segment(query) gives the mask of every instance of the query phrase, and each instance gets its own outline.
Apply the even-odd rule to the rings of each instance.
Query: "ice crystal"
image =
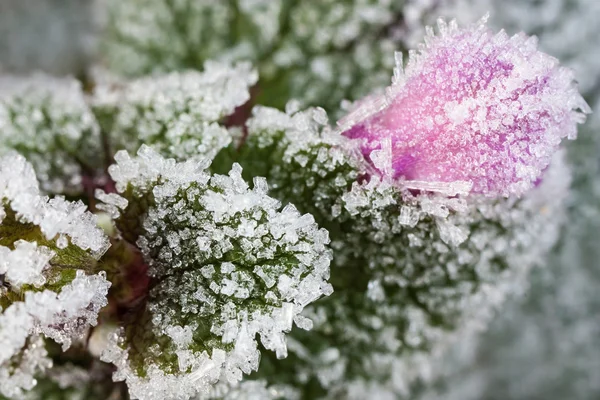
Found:
[[[351,148],[349,141],[326,126],[328,120],[325,111],[317,108],[298,112],[298,103],[290,102],[285,113],[275,109],[258,106],[254,108],[252,117],[247,124],[249,134],[245,145],[241,148],[240,161],[251,176],[263,176],[267,178],[272,193],[285,203],[299,203],[306,207],[305,211],[316,216],[333,214],[333,207],[339,207],[339,199],[344,192],[358,177],[361,171],[359,154]],[[297,182],[304,182],[300,186]]]
[[[48,358],[46,348],[42,336],[36,335],[30,337],[18,356],[13,357],[10,367],[5,363],[0,364],[0,394],[12,398],[17,398],[24,397],[23,394],[32,389],[37,383],[35,376],[43,372],[52,366],[52,361]]]
[[[339,123],[346,136],[363,140],[362,151],[382,174],[409,180],[436,182],[468,181],[473,183],[473,192],[491,196],[521,194],[533,186],[549,163],[562,138],[576,138],[576,124],[584,121],[589,108],[578,92],[571,71],[558,65],[558,60],[536,50],[537,39],[520,34],[510,37],[503,31],[495,35],[483,22],[460,30],[454,22],[447,24],[440,19],[438,36],[430,29],[420,50],[412,53],[405,69],[399,59],[392,83],[385,96],[370,97],[362,101],[355,110]],[[391,158],[389,168],[377,165],[376,155],[385,149],[387,139],[391,142]]]
[[[135,159],[124,152],[116,153],[116,164],[109,170],[119,190],[129,202],[116,224],[125,231],[130,227],[124,219],[143,202],[146,211],[127,237],[136,242],[149,266],[149,274],[154,281],[145,306],[134,323],[113,337],[113,345],[104,353],[104,359],[117,365],[116,380],[126,380],[132,397],[147,399],[173,399],[188,398],[197,393],[208,394],[212,385],[219,381],[234,383],[258,368],[259,356],[257,334],[262,345],[280,358],[288,356],[285,335],[295,323],[307,328],[300,314],[306,306],[332,290],[328,282],[330,256],[327,231],[319,229],[310,215],[301,215],[291,204],[280,210],[280,203],[267,195],[267,184],[263,178],[256,178],[251,190],[241,176],[241,168],[235,163],[228,176],[205,173],[206,164],[191,160],[181,163],[162,157],[149,147],[143,145]]]
[[[79,82],[73,79],[65,78],[60,79],[42,75],[34,75],[30,77],[4,76],[0,79],[0,155],[11,150],[17,150],[31,162],[45,192],[54,193],[77,194],[81,192],[84,176],[93,177],[101,166],[99,129],[94,116],[88,108]]]
[[[75,81],[44,77],[0,79],[0,397],[25,398],[240,399],[366,399],[437,398],[424,388],[442,386],[455,372],[466,380],[447,396],[465,399],[475,380],[464,373],[480,337],[506,299],[526,292],[530,272],[541,263],[561,231],[570,176],[558,144],[565,138],[572,138],[589,109],[574,85],[572,73],[538,50],[535,38],[494,33],[481,22],[463,29],[440,21],[438,35],[421,25],[434,14],[473,0],[233,0],[225,2],[186,0],[109,0],[98,3],[109,8],[102,62],[114,70],[90,75],[84,91]],[[574,32],[574,26],[557,20],[591,0],[576,0],[563,7],[553,0],[522,4],[550,4],[538,13],[540,21],[557,28],[554,36],[534,21],[534,33],[546,33],[545,45],[577,66],[576,58],[554,38]],[[404,64],[400,52],[425,31],[425,43]],[[65,200],[83,195],[96,191],[87,204]],[[327,111],[332,118],[347,113],[336,128],[329,125]],[[514,334],[523,346],[532,346],[527,335]],[[521,9],[511,0],[502,15]],[[586,88],[596,87],[595,75],[585,79]],[[391,87],[383,88],[395,63]],[[482,385],[472,392],[485,397]]]
[[[241,63],[234,66],[213,62],[206,62],[203,72],[189,71],[138,79],[130,82],[112,83],[108,82],[97,88],[94,100],[94,108],[110,135],[112,150],[125,149],[132,152],[136,152],[142,143],[149,145],[165,156],[180,159],[199,157],[213,158],[216,153],[231,142],[231,136],[227,129],[218,123],[226,116],[233,114],[236,108],[250,100],[249,88],[257,82],[257,74],[248,63]]]

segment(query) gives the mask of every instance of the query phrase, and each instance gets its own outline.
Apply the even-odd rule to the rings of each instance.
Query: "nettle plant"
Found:
[[[529,270],[540,263],[558,236],[571,177],[559,146],[563,138],[573,139],[589,108],[578,92],[571,71],[537,50],[535,38],[493,32],[482,22],[463,28],[440,21],[436,35],[429,29],[423,45],[404,64],[398,52],[391,86],[351,105],[336,125],[330,125],[324,108],[303,109],[292,99],[283,110],[257,105],[251,92],[264,83],[249,63],[205,62],[204,71],[189,70],[132,79],[98,79],[84,90],[76,81],[38,76],[3,81],[0,102],[0,280],[0,392],[9,398],[225,399],[402,398],[438,376],[443,352],[458,340],[469,340],[484,327],[507,296],[525,289]]]

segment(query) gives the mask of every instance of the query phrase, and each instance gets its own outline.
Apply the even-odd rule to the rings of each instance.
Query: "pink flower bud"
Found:
[[[495,34],[486,26],[484,21],[464,29],[459,29],[454,21],[449,24],[438,20],[439,34],[434,35],[431,28],[418,52],[411,52],[409,61],[404,71],[399,57],[391,86],[383,96],[371,96],[361,101],[356,109],[338,123],[343,134],[350,138],[361,139],[361,151],[379,174],[393,178],[426,183],[448,183],[460,181],[471,183],[471,192],[491,196],[520,195],[533,186],[549,163],[563,138],[575,139],[576,125],[583,122],[590,109],[579,93],[571,70],[560,66],[556,59],[537,50],[537,39],[521,33],[510,37],[503,31]],[[381,161],[384,154],[389,154],[388,160]]]

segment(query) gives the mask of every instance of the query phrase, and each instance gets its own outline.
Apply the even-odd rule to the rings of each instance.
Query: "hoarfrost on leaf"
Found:
[[[232,142],[231,132],[219,123],[250,99],[249,89],[257,82],[258,76],[249,63],[239,63],[233,66],[224,63],[206,62],[202,72],[192,70],[136,79],[129,82],[106,82],[96,89],[97,95],[94,99],[94,111],[101,116],[100,120],[107,129],[111,138],[112,151],[124,149],[135,153],[142,143],[150,146],[163,155],[181,160],[192,158],[206,158],[211,159],[223,148]]]
[[[309,306],[304,314],[314,322],[309,335],[294,330],[289,341],[293,362],[279,361],[265,353],[257,378],[271,383],[284,382],[301,389],[303,395],[311,396],[314,384],[327,394],[326,398],[366,398],[375,396],[406,397],[416,383],[430,381],[441,372],[435,363],[462,336],[470,338],[487,326],[497,308],[510,296],[521,291],[531,267],[539,264],[557,238],[569,184],[569,174],[561,152],[548,151],[552,161],[535,186],[518,197],[488,196],[473,191],[474,182],[467,180],[410,180],[379,173],[393,164],[394,149],[385,139],[373,163],[365,163],[359,148],[365,141],[351,139],[322,125],[322,117],[314,118],[315,110],[301,111],[292,103],[286,113],[257,106],[248,124],[248,136],[240,151],[240,162],[254,174],[267,176],[272,194],[284,202],[293,202],[302,212],[310,211],[319,222],[330,230],[334,252],[332,279],[335,295]]]
[[[104,38],[104,54],[111,68],[118,72],[136,76],[195,68],[199,69],[206,60],[232,61],[249,60],[259,69],[261,77],[261,90],[257,95],[257,103],[283,109],[288,99],[297,98],[303,106],[321,106],[329,110],[337,110],[341,101],[346,98],[356,99],[387,83],[386,71],[393,67],[392,51],[404,47],[404,37],[397,34],[397,27],[412,31],[416,24],[405,25],[404,1],[358,0],[329,0],[290,2],[286,0],[237,0],[229,2],[182,0],[175,2],[167,0],[109,0],[108,5],[108,23]],[[429,2],[428,11],[437,9],[437,2]]]
[[[30,359],[32,348],[44,348],[43,344],[35,340],[35,335],[42,335],[62,344],[64,350],[71,346],[72,340],[82,338],[90,326],[96,325],[98,313],[107,303],[106,298],[110,284],[103,273],[96,275],[87,276],[81,271],[77,271],[75,278],[69,283],[63,286],[59,293],[48,290],[38,292],[30,291],[26,292],[23,301],[14,302],[1,312],[0,319],[0,386],[4,394],[18,393],[20,386],[10,387],[3,381],[13,379],[19,375],[19,381],[26,383],[23,379],[31,372],[35,372],[37,363],[43,367],[48,367],[49,363],[45,356],[45,351],[38,351],[39,355]],[[17,357],[20,352],[24,352],[23,362],[28,362],[27,367],[12,369],[13,357]],[[27,348],[28,340],[31,344]],[[28,384],[29,388],[34,385]]]
[[[46,282],[42,272],[47,266],[50,260],[55,254],[53,251],[43,246],[38,247],[36,243],[32,243],[23,240],[19,240],[14,243],[14,250],[0,245],[0,275],[2,275],[5,281],[18,288],[24,284],[31,284],[37,286],[41,285]]]
[[[34,376],[50,366],[51,362],[46,356],[45,346],[39,336],[50,338],[68,348],[73,340],[83,338],[89,327],[96,324],[98,313],[107,303],[107,295],[110,285],[103,271],[96,275],[86,275],[85,271],[91,272],[96,271],[97,260],[109,246],[109,241],[100,228],[96,227],[96,219],[81,202],[73,203],[58,196],[51,199],[40,194],[33,167],[20,155],[12,152],[0,158],[0,200],[2,204],[0,227],[0,276],[2,283],[0,294],[0,392],[7,396],[19,395],[23,389],[31,389],[36,383]]]
[[[286,335],[306,306],[332,291],[328,280],[330,256],[328,232],[318,227],[311,215],[301,215],[291,204],[280,210],[280,202],[267,195],[267,186],[263,179],[257,177],[252,188],[243,180],[241,167],[235,163],[228,175],[210,175],[204,171],[209,163],[190,160],[180,163],[162,157],[149,147],[143,146],[134,159],[124,152],[119,153],[110,171],[118,189],[128,201],[128,206],[117,220],[117,226],[123,226],[130,207],[135,209],[144,198],[146,212],[137,225],[138,229],[126,237],[135,241],[145,258],[153,284],[145,304],[134,321],[111,340],[113,344],[102,357],[118,366],[115,379],[126,380],[132,396],[147,399],[171,399],[186,398],[198,393],[206,395],[217,381],[235,383],[258,368],[259,357],[258,342],[281,358],[287,357]]]
[[[20,155],[12,152],[0,158],[0,198],[3,203],[1,215],[5,240],[9,240],[13,233],[9,224],[29,224],[38,228],[41,233],[40,239],[48,241],[64,242],[64,236],[68,237],[70,242],[82,250],[89,251],[94,258],[99,258],[107,249],[110,245],[108,239],[100,228],[96,224],[96,216],[89,212],[86,206],[80,201],[71,203],[60,196],[50,198],[41,194],[38,185],[33,167]]]
[[[448,23],[438,20],[440,34],[434,35],[432,29],[428,29],[424,44],[411,53],[405,68],[399,60],[392,84],[383,95],[367,97],[350,114],[340,121],[340,128],[347,137],[361,140],[362,152],[380,174],[409,181],[442,182],[466,181],[473,183],[472,192],[492,196],[521,195],[533,186],[549,163],[562,138],[575,139],[576,125],[583,122],[590,109],[578,91],[572,71],[559,65],[557,60],[537,50],[537,40],[522,33],[509,37],[504,31],[494,34],[483,21],[460,30],[455,21]],[[382,154],[391,153],[391,160],[380,166]]]

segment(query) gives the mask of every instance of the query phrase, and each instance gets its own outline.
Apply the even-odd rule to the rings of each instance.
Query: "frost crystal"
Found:
[[[53,366],[51,361],[48,356],[42,336],[31,336],[25,345],[21,350],[19,356],[14,356],[11,363],[4,363],[0,364],[0,394],[12,398],[21,398],[25,391],[31,390],[37,383],[35,376]]]
[[[107,13],[101,63],[115,69],[87,75],[84,87],[72,79],[0,77],[0,399],[78,398],[159,400],[214,399],[415,399],[443,383],[473,357],[475,345],[505,300],[527,290],[530,271],[541,263],[559,237],[571,177],[558,146],[564,138],[575,139],[577,126],[589,111],[569,71],[538,50],[536,38],[492,32],[483,22],[464,28],[440,20],[437,34],[422,24],[458,4],[471,4],[474,0],[229,0],[107,0],[97,2]],[[526,4],[538,8],[531,32],[547,35],[541,48],[578,66],[570,37],[594,36],[565,21],[571,13],[598,9],[585,0],[508,0],[499,20]],[[404,62],[400,51],[424,32],[425,43]],[[581,81],[588,91],[598,85],[595,73]],[[329,126],[327,110],[334,118],[347,114],[335,127]],[[567,303],[589,311],[568,293]],[[383,88],[395,63],[391,87]],[[579,338],[593,335],[591,327]]]
[[[536,50],[537,40],[521,34],[510,37],[503,31],[495,35],[483,22],[460,30],[454,21],[448,24],[440,20],[438,36],[430,29],[420,50],[412,53],[405,69],[400,58],[394,73],[393,82],[384,96],[371,97],[360,102],[357,108],[339,123],[345,136],[362,140],[362,151],[380,173],[396,178],[432,182],[470,181],[473,185],[472,192],[492,196],[520,195],[533,186],[549,163],[562,138],[576,138],[576,124],[584,121],[589,108],[578,92],[571,71],[558,65],[558,60]],[[377,155],[385,146],[386,140],[391,140],[390,171],[378,165]]]
[[[101,166],[99,129],[94,116],[88,108],[79,82],[73,79],[60,79],[42,75],[36,75],[28,78],[5,76],[0,79],[0,155],[11,150],[17,150],[31,162],[45,192],[54,193],[77,194],[81,192],[84,175],[93,177]]]
[[[559,58],[561,62],[570,67],[575,71],[581,92],[594,93],[598,80],[598,72],[600,68],[600,48],[595,38],[600,36],[600,27],[595,22],[600,14],[600,3],[594,0],[509,0],[498,2],[491,0],[445,0],[445,12],[438,14],[455,17],[461,21],[474,21],[473,15],[481,15],[490,11],[490,25],[496,27],[505,29],[509,32],[534,32],[539,39],[540,48],[545,52]]]
[[[154,282],[145,306],[133,323],[113,339],[113,345],[104,355],[104,359],[117,365],[116,380],[126,380],[132,397],[147,399],[175,399],[188,398],[196,393],[207,394],[218,380],[234,383],[258,368],[259,356],[257,334],[262,345],[282,359],[287,356],[285,333],[289,332],[305,307],[332,290],[328,282],[330,257],[328,232],[317,227],[311,215],[301,215],[291,204],[280,210],[280,202],[266,195],[267,185],[263,178],[256,178],[251,190],[241,176],[241,168],[235,163],[228,176],[210,175],[204,171],[208,164],[190,160],[182,164],[163,158],[147,146],[142,146],[136,159],[123,152],[118,153],[110,172],[119,190],[129,201],[116,225],[126,230],[129,208],[136,209],[142,201],[147,210],[133,233],[129,231],[128,238],[135,239],[149,266],[149,274]]]
[[[0,275],[4,276],[5,281],[18,288],[24,284],[31,284],[39,286],[46,282],[42,274],[43,269],[47,267],[50,260],[55,254],[53,251],[43,246],[38,247],[36,243],[32,243],[22,240],[18,240],[14,245],[14,251],[7,247],[0,246]]]
[[[212,159],[217,152],[231,143],[231,136],[227,129],[218,124],[223,118],[232,114],[238,106],[242,105],[250,99],[249,88],[257,82],[257,74],[248,63],[241,63],[233,67],[222,63],[206,62],[203,72],[191,71],[138,79],[128,83],[115,84],[117,88],[98,87],[95,99],[95,111],[102,116],[100,119],[111,135],[113,150],[124,149],[135,153],[143,142],[166,156],[182,159],[197,157]]]
[[[267,178],[272,193],[282,201],[302,204],[305,212],[309,212],[315,216],[336,214],[334,210],[340,207],[339,198],[356,180],[361,172],[360,155],[346,138],[334,132],[327,126],[327,115],[322,109],[316,108],[297,113],[297,103],[290,102],[285,113],[272,108],[258,106],[253,109],[253,116],[247,123],[248,137],[240,153],[240,161],[252,176],[263,176]]]

